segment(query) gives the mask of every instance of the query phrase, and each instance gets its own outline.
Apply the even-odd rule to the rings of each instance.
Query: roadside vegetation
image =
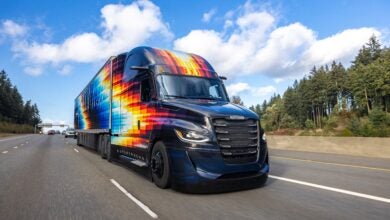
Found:
[[[12,84],[5,71],[3,69],[0,73],[0,133],[30,133],[34,132],[34,126],[41,122],[38,108],[36,104],[32,104],[31,100],[24,102],[23,99],[16,86]]]
[[[374,136],[383,137],[390,136],[390,48],[382,48],[376,36],[372,36],[367,44],[362,47],[349,68],[345,68],[341,63],[334,62],[330,65],[314,67],[302,80],[296,81],[281,95],[274,95],[270,100],[250,107],[254,111],[262,117],[262,125],[268,133],[275,134],[295,135],[348,136]],[[242,102],[238,96],[233,98],[234,103]]]

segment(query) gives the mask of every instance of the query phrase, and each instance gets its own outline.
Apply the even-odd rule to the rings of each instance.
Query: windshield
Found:
[[[168,75],[157,75],[157,88],[160,95],[163,99],[170,98],[200,99],[205,99],[223,101],[227,101],[227,96],[223,87],[223,85],[219,79],[215,79],[195,77],[186,76]]]

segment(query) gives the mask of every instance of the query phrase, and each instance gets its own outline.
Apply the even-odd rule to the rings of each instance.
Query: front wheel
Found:
[[[151,160],[151,166],[150,164],[152,174],[152,178],[156,186],[157,186],[164,189],[169,187],[170,185],[170,175],[171,177],[169,159],[165,145],[161,142],[157,142],[154,146],[152,151]]]

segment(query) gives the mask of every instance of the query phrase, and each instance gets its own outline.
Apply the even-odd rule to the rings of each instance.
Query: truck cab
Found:
[[[245,188],[250,188],[262,185],[266,182],[269,170],[267,143],[263,135],[258,115],[245,107],[230,103],[223,81],[205,59],[197,55],[148,47],[137,47],[129,52],[118,56],[110,60],[111,82],[109,128],[108,133],[102,134],[106,139],[97,137],[98,146],[101,141],[108,143],[100,151],[109,158],[129,160],[134,164],[148,169],[155,184],[161,188],[173,187],[180,190],[193,192],[216,191],[228,191]]]

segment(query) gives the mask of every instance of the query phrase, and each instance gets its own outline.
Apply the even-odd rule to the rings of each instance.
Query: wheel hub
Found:
[[[164,164],[162,156],[160,151],[158,151],[152,156],[151,165],[152,172],[159,177],[162,177],[164,168]]]

